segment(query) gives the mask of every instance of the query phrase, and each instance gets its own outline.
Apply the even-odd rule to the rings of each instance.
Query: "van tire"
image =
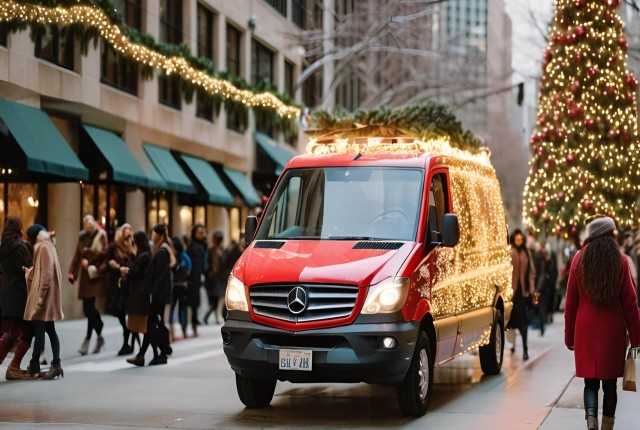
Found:
[[[504,353],[504,344],[505,340],[504,331],[504,322],[502,314],[499,310],[496,310],[496,314],[490,336],[490,340],[488,344],[479,348],[479,352],[481,368],[485,375],[496,375],[500,373],[503,361]]]
[[[270,404],[273,398],[277,381],[264,379],[250,378],[242,376],[236,373],[236,386],[238,395],[242,403],[248,408],[265,408]]]
[[[397,388],[397,394],[401,411],[408,416],[420,417],[426,413],[430,404],[432,396],[434,367],[433,358],[430,348],[430,343],[427,335],[424,331],[420,331],[410,366],[406,376],[402,382]]]

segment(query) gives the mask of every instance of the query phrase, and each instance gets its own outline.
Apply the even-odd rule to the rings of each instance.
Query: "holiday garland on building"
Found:
[[[156,42],[149,34],[141,34],[137,30],[124,25],[121,15],[115,10],[110,0],[24,0],[20,2],[4,0],[0,3],[0,24],[3,32],[19,32],[31,26],[34,39],[43,32],[44,25],[57,25],[68,28],[80,39],[81,51],[86,54],[88,46],[92,41],[95,47],[101,38],[119,54],[132,59],[141,66],[143,78],[150,79],[153,75],[153,69],[169,75],[174,74],[180,78],[182,91],[187,101],[191,101],[195,92],[229,104],[236,108],[258,108],[262,111],[274,112],[272,120],[276,125],[290,123],[300,115],[300,107],[286,95],[278,93],[273,84],[264,82],[253,86],[240,77],[232,76],[225,72],[215,71],[211,59],[194,57],[186,45],[175,45]]]
[[[638,205],[640,180],[638,118],[636,92],[638,83],[627,67],[627,54],[628,44],[624,36],[624,26],[616,11],[620,0],[557,0],[555,17],[550,26],[549,44],[544,57],[537,124],[530,143],[534,153],[530,163],[530,170],[524,194],[524,215],[527,224],[536,230],[567,237],[575,235],[580,231],[588,217],[597,214],[606,214],[613,217],[620,225],[632,225],[638,221]]]
[[[480,149],[481,141],[473,133],[464,130],[461,123],[448,106],[430,100],[422,103],[404,106],[391,110],[385,107],[374,110],[360,110],[351,113],[340,109],[334,114],[322,111],[313,113],[311,119],[311,128],[305,132],[316,139],[328,136],[339,138],[380,137],[410,137],[422,140],[448,140],[452,147],[475,153]]]

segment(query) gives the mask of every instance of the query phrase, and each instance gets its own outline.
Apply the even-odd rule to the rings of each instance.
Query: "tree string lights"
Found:
[[[555,17],[550,27],[549,42],[543,64],[544,75],[541,80],[537,126],[530,142],[534,153],[530,163],[530,170],[524,193],[524,219],[534,230],[567,237],[578,233],[586,218],[597,213],[607,214],[623,225],[632,225],[638,222],[637,200],[639,196],[640,177],[637,96],[637,81],[627,68],[627,54],[628,44],[624,36],[624,26],[615,9],[619,6],[620,0],[557,0]]]
[[[96,7],[80,5],[65,8],[59,7],[55,8],[29,4],[23,4],[10,0],[3,0],[0,4],[0,22],[20,21],[41,24],[56,24],[64,26],[79,24],[97,29],[100,35],[115,51],[140,63],[163,71],[168,74],[176,73],[184,80],[203,89],[210,94],[250,107],[260,107],[274,110],[281,117],[292,119],[299,117],[300,111],[299,107],[287,105],[270,92],[255,93],[251,91],[238,88],[228,81],[208,74],[191,66],[184,58],[166,56],[140,44],[132,43],[117,25],[113,24],[102,10]]]

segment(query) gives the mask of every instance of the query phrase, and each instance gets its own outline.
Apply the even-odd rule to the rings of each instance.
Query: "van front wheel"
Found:
[[[274,395],[277,380],[270,380],[244,377],[236,373],[236,384],[238,395],[242,403],[248,408],[265,408],[270,404]]]
[[[503,317],[500,311],[498,310],[491,330],[489,343],[487,345],[480,347],[479,353],[481,368],[485,375],[496,375],[500,373],[502,365],[504,352],[504,326]]]
[[[408,372],[403,381],[397,388],[397,394],[401,411],[406,415],[418,417],[424,415],[427,411],[431,400],[433,387],[433,358],[431,354],[429,340],[426,333],[421,331],[418,336],[416,346]]]

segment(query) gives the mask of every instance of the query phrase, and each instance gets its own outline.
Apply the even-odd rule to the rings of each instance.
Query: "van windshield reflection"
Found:
[[[339,240],[389,240],[412,241],[416,238],[424,175],[421,169],[371,167],[356,167],[352,168],[318,168],[289,170],[279,183],[263,217],[256,239]]]

